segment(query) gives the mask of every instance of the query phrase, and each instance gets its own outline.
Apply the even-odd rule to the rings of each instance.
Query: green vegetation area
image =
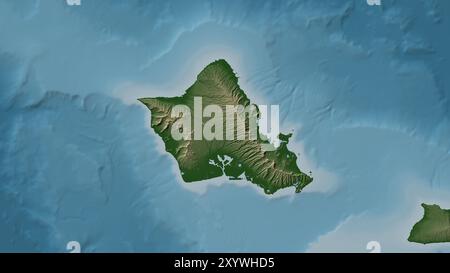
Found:
[[[433,205],[421,204],[424,209],[424,216],[420,221],[416,223],[411,231],[409,236],[408,241],[413,242],[425,244],[450,242],[450,210],[446,210],[442,209],[437,205]]]
[[[143,98],[139,99],[151,112],[151,127],[164,141],[166,151],[175,157],[178,163],[182,178],[186,182],[194,182],[219,177],[225,174],[230,180],[239,180],[243,177],[262,188],[266,194],[272,194],[281,188],[294,187],[297,193],[313,181],[312,177],[302,172],[297,165],[297,156],[286,147],[292,134],[279,134],[280,144],[276,149],[270,150],[263,149],[264,145],[270,145],[266,138],[258,133],[256,139],[234,140],[193,140],[195,138],[175,140],[172,135],[172,126],[180,118],[171,116],[172,108],[177,105],[186,105],[194,114],[194,97],[202,97],[203,108],[209,105],[218,105],[225,111],[226,105],[239,105],[248,106],[252,104],[238,84],[238,79],[229,64],[224,60],[219,60],[210,64],[198,75],[195,83],[186,90],[185,94],[179,97],[171,97]],[[208,118],[202,118],[203,125],[208,122]],[[249,121],[244,125],[249,128]],[[237,135],[238,131],[232,132]]]

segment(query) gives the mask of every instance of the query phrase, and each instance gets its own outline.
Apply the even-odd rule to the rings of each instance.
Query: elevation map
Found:
[[[0,253],[146,253],[155,254],[267,253],[257,260],[233,260],[232,268],[248,268],[254,262],[258,268],[277,269],[281,260],[273,259],[268,253],[450,253],[450,0],[80,0],[0,0]],[[165,256],[174,269],[206,271],[221,266],[218,260]]]

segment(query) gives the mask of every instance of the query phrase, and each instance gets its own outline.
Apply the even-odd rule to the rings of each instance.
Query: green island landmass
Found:
[[[264,189],[265,194],[272,194],[280,189],[288,187],[295,187],[295,191],[299,192],[312,181],[312,177],[302,172],[297,165],[297,156],[286,147],[292,134],[279,134],[280,144],[276,149],[269,151],[262,149],[263,144],[267,146],[268,140],[259,134],[255,140],[197,140],[187,139],[175,140],[171,134],[171,128],[177,118],[171,116],[171,109],[176,105],[187,105],[193,112],[194,97],[202,97],[203,107],[210,105],[218,105],[223,108],[227,105],[242,105],[247,106],[252,103],[238,84],[238,79],[229,64],[224,60],[217,60],[206,67],[198,76],[194,84],[188,88],[182,96],[174,97],[138,98],[151,112],[151,127],[163,140],[167,152],[174,156],[178,163],[182,178],[186,182],[200,181],[222,176],[224,174],[231,180],[240,180],[244,176],[249,181]],[[203,124],[207,121],[204,117]]]
[[[408,241],[412,242],[425,244],[436,243],[441,243],[450,242],[450,210],[441,209],[439,205],[433,205],[421,204],[424,209],[424,216],[420,221],[416,223],[411,231],[409,236]]]

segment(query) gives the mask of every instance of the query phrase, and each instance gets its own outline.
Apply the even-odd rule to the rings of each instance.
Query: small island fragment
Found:
[[[424,244],[439,243],[443,243],[450,242],[450,210],[441,209],[441,207],[437,205],[422,204],[424,211],[424,216],[420,221],[416,223],[411,231],[409,236],[408,241],[418,243]]]

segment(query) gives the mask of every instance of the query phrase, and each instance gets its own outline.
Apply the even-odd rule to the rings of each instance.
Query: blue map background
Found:
[[[449,251],[449,244],[423,246],[407,242],[410,229],[422,216],[421,202],[434,203],[450,209],[450,76],[450,38],[450,0],[382,0],[382,6],[368,6],[365,0],[245,1],[138,1],[82,0],[81,6],[68,6],[65,1],[0,0],[0,251],[29,252],[66,252],[67,241],[79,241],[83,252],[211,252],[285,252],[367,252],[366,243],[378,240],[384,252],[413,251]],[[180,95],[191,85],[202,68],[216,59],[226,59],[238,75],[240,85],[254,103],[280,105],[282,131],[294,133],[289,149],[298,153],[300,169],[313,172],[314,182],[298,195],[291,188],[269,196],[247,181],[231,182],[224,178],[190,184],[182,182],[175,160],[165,152],[163,143],[149,127],[150,112],[135,100],[140,97]]]

